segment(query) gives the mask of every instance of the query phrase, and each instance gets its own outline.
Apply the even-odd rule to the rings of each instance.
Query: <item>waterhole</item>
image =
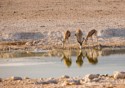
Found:
[[[112,74],[113,71],[123,71],[125,68],[125,49],[123,48],[117,48],[113,49],[109,48],[111,49],[104,49],[100,50],[94,49],[73,50],[50,50],[48,51],[44,50],[44,51],[42,50],[38,52],[39,51],[18,51],[4,52],[0,52],[0,77],[3,78],[9,77],[12,76],[28,77],[35,78],[40,78],[55,77],[59,77],[63,75],[68,75],[72,77],[83,76],[87,74],[95,74],[93,73],[100,74]]]

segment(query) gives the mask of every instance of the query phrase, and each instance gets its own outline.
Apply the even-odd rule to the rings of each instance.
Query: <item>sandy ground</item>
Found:
[[[24,39],[29,40],[35,40],[35,41],[39,40],[41,42],[37,45],[41,45],[44,49],[61,46],[62,34],[65,30],[70,30],[72,34],[70,39],[70,43],[71,47],[78,46],[75,36],[74,36],[76,29],[80,29],[83,31],[84,37],[85,37],[90,30],[95,29],[99,32],[98,33],[100,44],[104,45],[115,46],[124,46],[125,44],[125,34],[124,36],[125,30],[125,24],[124,26],[125,20],[124,21],[125,15],[125,1],[123,0],[71,0],[45,0],[35,0],[37,1],[31,0],[3,0],[5,1],[0,1],[0,39],[1,41],[16,40],[20,40]],[[106,32],[103,31],[106,30],[110,30]]]
[[[57,48],[61,47],[62,33],[67,30],[70,30],[72,34],[70,40],[70,44],[67,44],[67,47],[76,48],[78,48],[78,42],[77,44],[76,39],[74,36],[76,29],[80,29],[83,31],[84,37],[85,37],[90,30],[95,29],[98,31],[99,41],[100,44],[104,46],[109,46],[113,47],[120,46],[124,46],[125,44],[125,34],[124,36],[125,30],[125,1],[123,0],[0,0],[0,50],[5,50],[16,49],[14,50],[23,49],[34,49],[39,48],[46,49]],[[27,84],[27,82],[19,81],[2,81],[4,82],[0,82],[0,83],[3,87],[1,88],[14,88],[15,84],[20,86],[15,86],[22,88],[23,85],[24,88],[31,87],[37,87],[39,88],[39,85],[33,83],[29,84]],[[113,86],[115,85],[111,83],[112,86],[111,87],[107,85],[102,86],[102,88],[108,87],[109,88],[124,88],[125,86],[120,84]],[[98,86],[90,86],[78,85],[79,88],[97,88],[95,87],[100,88],[99,84],[97,83]],[[44,85],[40,84],[40,87],[49,87],[53,86],[56,88],[55,84],[47,85],[49,84]],[[65,86],[70,88],[74,87],[77,87],[77,85],[72,85],[74,86]],[[57,87],[59,87],[59,84],[57,84]],[[22,84],[20,82],[24,83]]]

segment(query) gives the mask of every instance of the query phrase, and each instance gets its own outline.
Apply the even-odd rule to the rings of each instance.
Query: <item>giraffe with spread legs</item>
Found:
[[[84,40],[82,31],[80,29],[76,30],[76,31],[75,35],[77,39],[78,44],[79,42],[80,48],[81,49],[82,48],[82,44]]]
[[[97,30],[93,29],[94,30],[89,31],[85,40],[85,43],[87,43],[89,38],[91,38],[93,43],[93,35],[94,36],[95,36],[97,40],[97,44],[98,43]]]
[[[68,30],[64,32],[63,37],[62,44],[64,49],[64,43],[65,45],[66,41],[69,41],[69,37],[71,36],[71,32]]]

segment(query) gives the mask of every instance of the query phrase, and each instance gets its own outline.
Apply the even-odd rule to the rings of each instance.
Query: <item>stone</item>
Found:
[[[61,76],[61,78],[70,78],[70,77],[66,75],[62,75],[64,76]]]
[[[99,74],[89,74],[87,75],[86,75],[84,79],[85,79],[85,82],[89,82],[93,80],[94,78],[98,78],[99,76]]]
[[[64,81],[62,84],[62,86],[65,86],[70,85],[68,81]]]
[[[70,80],[68,81],[70,85],[80,85],[80,80]]]
[[[37,84],[57,84],[57,80],[53,79],[49,79],[51,80],[48,80],[44,81],[46,80],[41,80],[41,81],[34,83]]]
[[[24,79],[31,79],[28,77],[24,77]]]
[[[80,83],[81,85],[80,80],[79,80],[69,79],[71,80],[67,80],[62,83],[62,86],[71,85],[80,85]]]
[[[44,81],[39,81],[41,82],[37,82],[34,84],[50,84],[48,82]]]
[[[123,72],[115,71],[113,74],[114,79],[124,79],[125,77],[125,72]]]
[[[2,82],[2,78],[0,78],[0,82]]]
[[[13,76],[9,79],[14,80],[22,80],[22,78],[20,77],[15,77]]]
[[[93,80],[94,82],[98,82],[102,79],[100,78],[94,78]]]
[[[57,84],[57,80],[53,79],[49,80],[48,79],[47,83],[52,84]]]

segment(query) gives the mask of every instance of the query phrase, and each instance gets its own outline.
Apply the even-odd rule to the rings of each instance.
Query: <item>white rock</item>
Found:
[[[62,78],[71,78],[67,75],[63,75],[63,76],[60,77]]]
[[[47,80],[54,80],[54,78],[50,77],[51,78],[47,78]]]
[[[57,84],[57,80],[53,79],[52,80],[48,80],[47,83],[53,84]]]
[[[28,77],[24,77],[24,79],[31,79]]]
[[[89,74],[85,76],[85,78],[94,79],[94,78],[98,78],[99,76],[99,74]]]
[[[41,80],[36,82],[35,84],[57,84],[57,80],[52,78],[48,78],[47,80]],[[48,81],[48,79],[49,79],[49,80]]]
[[[99,74],[89,74],[87,75],[86,75],[84,79],[85,79],[85,82],[89,82],[93,80],[94,78],[98,78],[99,76]]]
[[[68,80],[69,84],[72,85],[79,85],[80,84],[80,80]]]
[[[70,85],[68,81],[64,81],[62,84],[62,86]]]
[[[15,77],[13,76],[9,79],[14,80],[22,80],[22,78],[20,77]]]
[[[73,79],[65,81],[62,83],[62,86],[71,85],[80,85],[80,83],[81,85],[80,80],[76,80]]]
[[[116,79],[124,79],[125,77],[125,72],[114,71],[116,72],[113,73],[113,77]]]
[[[102,79],[100,78],[94,78],[93,80],[94,82],[98,82]]]

